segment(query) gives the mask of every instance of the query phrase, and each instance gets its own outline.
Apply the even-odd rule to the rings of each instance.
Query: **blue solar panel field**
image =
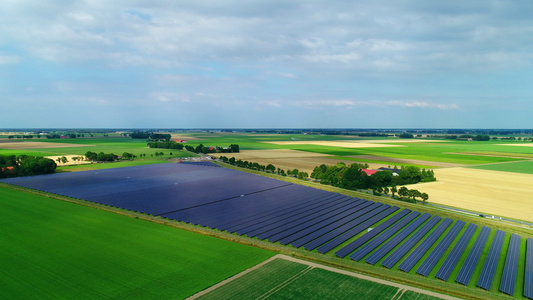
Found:
[[[366,257],[365,262],[376,265],[380,260],[383,267],[409,272],[427,255],[415,272],[427,277],[446,253],[450,252],[436,273],[436,277],[447,281],[461,258],[467,256],[456,279],[460,284],[468,285],[475,271],[480,272],[483,256],[482,252],[490,234],[490,228],[483,227],[474,243],[472,239],[477,226],[470,223],[459,238],[459,234],[467,224],[460,220],[453,220],[415,211],[357,198],[220,167],[212,163],[170,163],[164,164],[14,178],[0,180],[7,183],[180,221],[300,248],[325,254],[335,249],[335,256],[359,261]],[[524,296],[533,299],[533,240],[529,237],[525,257],[520,256],[520,237],[513,233],[508,249],[502,250],[505,234],[498,229],[492,241],[477,283],[479,287],[490,291],[502,251],[507,254],[499,290],[509,295],[514,295],[517,280],[521,280],[522,274],[517,274],[517,265],[525,259]]]
[[[506,233],[498,229],[493,240],[482,270],[481,274],[478,280],[477,286],[482,288],[486,290],[490,290],[492,285],[493,280],[499,260],[502,247],[504,240],[505,234]]]

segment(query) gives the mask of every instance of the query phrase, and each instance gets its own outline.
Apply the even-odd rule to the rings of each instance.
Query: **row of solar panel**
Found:
[[[384,267],[392,268],[399,263],[398,269],[408,273],[418,264],[417,273],[427,277],[462,231],[461,236],[436,273],[436,277],[446,281],[454,270],[477,230],[477,226],[470,224],[464,229],[465,223],[459,220],[449,229],[453,221],[404,209],[370,201],[278,181],[223,168],[207,168],[199,164],[169,164],[154,166],[104,170],[82,176],[78,174],[70,175],[59,174],[63,180],[44,180],[52,177],[38,177],[22,179],[11,179],[12,183],[133,210],[162,216],[168,218],[277,242],[326,253],[338,247],[378,223],[377,227],[344,246],[334,253],[340,257],[349,256],[358,261],[364,258],[367,263],[374,264],[380,262]],[[495,234],[476,286],[490,291],[506,233],[498,230]],[[461,284],[468,285],[481,257],[491,230],[484,227],[480,231],[455,280]],[[512,234],[499,290],[510,295],[514,293],[519,255],[520,237]],[[524,287],[524,296],[532,298],[532,246],[529,240]]]
[[[424,214],[419,217],[419,212],[411,212],[407,208],[387,220],[371,231],[355,240],[335,253],[339,257],[343,258],[351,253],[350,258],[356,262],[364,258],[366,263],[375,264],[381,260],[384,267],[391,268],[395,265],[440,221],[439,217],[430,218],[430,214]],[[468,285],[477,266],[492,229],[484,226],[479,232],[473,245],[468,251],[467,257],[462,264],[456,277],[455,281],[464,285]],[[509,295],[514,295],[517,274],[521,237],[512,233],[510,240],[499,289],[500,291]],[[477,225],[469,224],[436,273],[436,278],[446,281],[455,269],[477,230]],[[427,277],[442,258],[465,225],[464,221],[457,221],[420,265],[416,272],[421,275]],[[482,272],[478,279],[477,286],[487,290],[491,289],[505,235],[503,231],[497,230],[492,241],[489,252],[484,262]],[[412,269],[436,242],[453,221],[446,218],[416,249],[398,266],[400,270],[408,272]],[[526,260],[526,276],[524,286],[524,296],[531,298],[533,277],[532,246],[528,244],[528,252]],[[384,259],[383,258],[395,248],[397,249]]]

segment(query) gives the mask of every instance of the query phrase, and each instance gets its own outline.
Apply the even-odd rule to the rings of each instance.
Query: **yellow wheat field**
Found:
[[[492,215],[502,216],[529,221],[533,221],[533,175],[507,172],[494,171],[463,168],[447,168],[434,170],[438,182],[433,182],[413,185],[409,187],[427,193],[430,197],[429,202],[477,211]]]

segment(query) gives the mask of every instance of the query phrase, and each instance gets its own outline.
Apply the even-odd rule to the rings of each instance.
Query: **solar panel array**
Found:
[[[451,252],[446,258],[446,259],[436,274],[436,277],[445,281],[447,281],[449,277],[467,246],[476,230],[477,226],[473,224],[469,224],[469,225],[457,243],[454,247]]]
[[[518,264],[521,238],[517,234],[512,234],[510,240],[506,258],[502,277],[499,289],[500,291],[509,295],[514,295]]]
[[[486,259],[482,269],[481,274],[478,280],[477,286],[490,291],[500,256],[502,246],[504,241],[505,234],[506,233],[500,230],[497,230],[493,240]]]
[[[527,239],[526,260],[525,267],[524,290],[524,296],[528,298],[533,299],[533,241],[532,237]]]
[[[462,266],[458,275],[455,281],[464,285],[468,285],[469,282],[480,257],[483,249],[489,236],[491,229],[487,227],[483,227],[474,244],[466,260]]]
[[[484,263],[476,286],[490,291],[501,255],[506,255],[504,268],[499,286],[501,292],[511,295],[515,292],[520,256],[520,236],[512,234],[508,249],[502,249],[506,233],[499,230],[490,238],[491,228],[485,227],[478,231],[476,225],[463,222],[431,215],[367,200],[360,199],[229,169],[216,167],[211,163],[183,163],[152,165],[103,170],[5,179],[0,181],[94,202],[208,227],[247,236],[325,253],[335,250],[334,254],[341,258],[349,256],[352,260],[375,264],[381,261],[381,265],[390,269],[397,265],[399,270],[410,273],[417,264],[416,273],[427,277],[441,261],[441,266],[436,272],[435,277],[447,281],[454,270],[459,273],[455,279],[458,283],[469,285],[477,267]],[[525,259],[524,296],[533,299],[533,239],[528,238]],[[483,252],[488,241],[491,248],[486,256]]]

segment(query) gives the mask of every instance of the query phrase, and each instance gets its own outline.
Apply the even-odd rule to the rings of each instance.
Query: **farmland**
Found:
[[[441,220],[436,210],[422,215],[417,209],[428,209],[423,206],[413,205],[413,211],[391,206],[387,204],[360,199],[219,167],[213,164],[170,164],[131,167],[98,171],[56,174],[48,176],[22,177],[1,180],[9,183],[103,204],[192,224],[196,224],[232,234],[251,237],[256,241],[275,243],[279,245],[293,245],[295,249],[302,246],[310,251],[319,246],[318,251],[331,258],[338,256],[347,266],[351,260],[362,263],[370,258],[389,238],[401,236],[385,254],[404,241],[434,213],[437,223]],[[458,253],[458,259],[464,259],[478,233],[467,235],[463,223],[452,216],[456,232],[449,240],[447,232],[438,233],[442,238],[450,241],[440,247],[440,241],[420,254],[431,255],[438,248],[448,252],[458,243],[459,236],[468,243]],[[446,254],[442,252],[424,277],[435,282],[435,272],[444,266]],[[514,270],[518,277],[512,280],[512,294],[519,295],[524,288],[524,270]],[[415,282],[420,265],[416,265],[414,269],[407,270],[410,275],[392,274],[387,275]],[[522,235],[521,254],[517,254],[517,261],[525,262],[525,237]],[[307,248],[308,243],[336,232],[315,246]],[[509,227],[504,230],[527,235],[528,231]],[[503,275],[500,269],[493,286],[499,286]],[[446,283],[444,290],[455,290],[454,283]],[[471,218],[468,228],[480,228]],[[421,264],[426,262],[428,255],[413,262]],[[481,262],[474,270],[477,277],[482,266]],[[481,293],[473,285],[468,293]],[[460,266],[454,263],[451,267],[456,273]],[[392,267],[391,272],[401,273],[396,267]],[[505,246],[501,252],[512,253]],[[330,242],[335,245],[326,250]],[[366,234],[369,227],[375,228]],[[496,222],[488,226],[499,226]],[[375,266],[375,272],[381,272]]]
[[[359,279],[356,274],[323,268],[319,266],[309,265],[304,262],[289,260],[279,258],[269,262],[261,267],[231,281],[195,299],[264,299],[268,298],[279,299],[293,298],[298,299],[400,299],[411,299],[430,300],[439,298],[405,289],[412,289],[406,286],[400,287]]]
[[[533,209],[525,197],[531,193],[531,175],[529,170],[533,149],[520,141],[510,145],[495,141],[482,142],[380,139],[361,139],[349,137],[278,135],[207,134],[180,134],[181,138],[189,140],[190,145],[202,144],[210,146],[238,143],[242,153],[234,154],[236,158],[264,164],[271,163],[277,167],[310,170],[321,163],[332,164],[339,162],[368,162],[371,168],[390,165],[414,165],[434,168],[438,182],[419,184],[412,187],[430,193],[430,202],[465,208],[471,210],[529,221]],[[147,149],[144,141],[134,141],[119,137],[104,139],[78,139],[75,147],[65,147],[69,141],[57,141],[64,146],[57,147],[33,145],[20,150],[6,149],[1,151],[30,151],[34,153],[51,153],[61,155],[86,150],[111,152],[130,151],[147,152],[158,149]],[[60,171],[81,170],[95,170],[167,162],[167,156],[163,159],[149,159],[103,164],[59,167]],[[216,218],[214,213],[218,208],[210,211],[207,215],[194,221],[180,218],[201,209],[187,209],[187,213],[171,212],[177,208],[165,208],[164,216],[215,228],[226,221]],[[442,266],[446,257],[456,245],[460,236],[465,233],[464,227],[457,236],[427,278],[418,280],[425,286],[432,286],[436,273]],[[418,281],[416,271],[442,239],[446,231],[411,270],[409,274],[401,275],[385,273],[389,276],[412,282]],[[334,253],[363,236],[362,232],[323,255],[325,260],[339,260]],[[368,269],[360,265],[371,253],[354,266],[348,256],[342,260],[344,264],[380,274],[379,268]],[[447,285],[458,285],[453,282],[460,270],[456,267],[445,285],[438,283],[433,284],[445,290]],[[521,237],[520,260],[524,260],[527,233]],[[520,275],[516,285],[515,297],[520,297],[524,282]],[[486,297],[475,286],[475,279],[469,283],[469,292],[478,293],[477,297]],[[490,234],[480,261],[485,259],[488,248],[494,237],[494,229]],[[465,249],[471,249],[481,229],[479,226]],[[501,261],[509,244],[509,234],[507,233],[500,257]],[[502,277],[503,267],[501,263],[496,271],[495,282],[499,282]],[[490,296],[499,296],[498,284],[493,284]],[[128,177],[120,186],[139,186],[143,183],[128,182]],[[459,257],[458,266],[466,261],[467,250]],[[481,271],[481,265],[474,270],[473,278],[478,278]],[[133,209],[117,202],[105,204]],[[243,196],[248,194],[236,191],[231,197]],[[398,273],[399,261],[390,272]],[[519,266],[518,274],[524,274],[524,266]],[[274,187],[282,194],[285,188]],[[99,197],[102,192],[94,190],[95,196]],[[299,291],[287,289],[293,295]],[[318,252],[314,251],[302,255],[312,255]],[[402,300],[411,293],[404,292]],[[384,219],[372,226],[383,224]],[[420,206],[421,211],[429,211],[424,207]],[[495,223],[491,223],[497,228],[502,228]],[[305,281],[301,281],[301,286],[306,286]],[[132,190],[131,196],[138,194]],[[182,156],[190,155],[187,151]],[[392,202],[384,199],[385,203]],[[173,155],[179,156],[181,152]],[[393,217],[397,212],[388,217]]]
[[[495,215],[529,221],[533,221],[533,204],[530,196],[532,191],[533,175],[520,173],[495,171],[470,168],[444,168],[435,170],[436,182],[417,184],[416,188],[431,195],[431,202]],[[493,166],[503,166],[508,164],[498,164]],[[521,162],[517,164],[523,164],[526,162]]]
[[[8,299],[57,298],[82,299],[153,298],[182,299],[224,279],[252,266],[273,255],[271,252],[192,233],[174,228],[25,192],[0,187],[0,209],[2,213],[0,244],[1,267],[0,272],[0,286],[2,297]]]
[[[477,211],[484,214],[502,216],[525,220],[530,220],[530,214],[509,202],[522,203],[527,195],[532,192],[530,187],[533,156],[533,143],[524,141],[504,142],[496,140],[481,142],[422,139],[364,138],[353,136],[304,135],[300,134],[269,134],[185,132],[173,134],[173,138],[186,140],[188,144],[195,146],[201,143],[207,146],[227,145],[231,143],[240,144],[241,153],[231,154],[237,159],[247,160],[265,165],[271,164],[280,169],[297,169],[311,174],[314,167],[321,164],[352,163],[366,163],[372,168],[407,165],[434,169],[437,174],[437,182],[419,185],[414,188],[430,194],[430,202]],[[25,142],[0,139],[0,154],[57,155],[82,155],[87,151],[121,154],[126,151],[136,155],[147,154],[145,158],[121,163],[129,166],[165,162],[169,157],[176,158],[196,156],[189,152],[146,148],[146,141],[120,136],[100,137],[90,138],[62,139]],[[58,171],[71,171],[120,167],[120,164],[98,164],[83,166],[64,166],[60,165]],[[154,158],[152,154],[164,150],[164,157]],[[11,145],[6,149],[1,148],[3,143]],[[467,168],[474,168],[481,171],[473,172]],[[489,171],[500,171],[495,173]]]

